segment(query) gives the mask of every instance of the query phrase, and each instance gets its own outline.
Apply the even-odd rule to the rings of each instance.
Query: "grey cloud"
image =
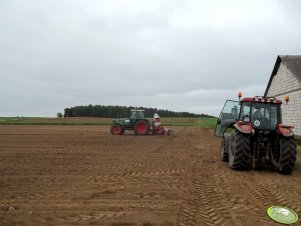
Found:
[[[236,92],[240,89],[248,95],[263,94],[266,85],[278,54],[300,54],[299,39],[301,32],[298,26],[301,19],[298,10],[300,3],[296,1],[254,1],[247,3],[231,0],[225,10],[216,8],[222,1],[213,1],[209,3],[205,1],[136,1],[129,8],[124,1],[32,1],[1,1],[0,14],[0,75],[1,101],[5,104],[0,114],[54,116],[57,112],[73,105],[84,104],[112,104],[157,107],[173,110],[188,111],[217,115],[225,100],[229,97],[235,98]],[[238,6],[253,17],[241,15],[241,22],[230,13],[240,13],[234,8]],[[216,20],[216,9],[225,14],[225,20]],[[271,11],[264,12],[260,5],[270,6]],[[45,106],[41,112],[40,106]]]

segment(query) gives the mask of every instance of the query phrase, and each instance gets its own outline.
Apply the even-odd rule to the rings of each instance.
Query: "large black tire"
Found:
[[[150,127],[149,123],[145,122],[147,121],[142,120],[138,120],[135,124],[134,127],[134,131],[136,135],[145,135],[149,133]]]
[[[229,148],[230,134],[224,134],[222,138],[221,147],[221,152],[220,150],[221,154],[220,152],[221,156],[221,160],[223,161],[226,161],[227,162],[229,158]]]
[[[251,166],[251,164],[249,160],[250,146],[250,138],[249,136],[238,131],[237,129],[233,128],[230,138],[229,153],[229,164],[230,168],[234,169],[241,170],[249,169]]]
[[[297,149],[296,144],[294,138],[290,137],[292,138],[281,138],[279,142],[279,147],[280,152],[279,155],[279,159],[278,163],[282,166],[278,171],[279,173],[284,174],[290,174],[292,171],[294,167],[296,161]]]

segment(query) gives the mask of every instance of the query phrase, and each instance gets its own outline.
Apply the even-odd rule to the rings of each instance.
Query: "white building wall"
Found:
[[[292,125],[296,128],[294,130],[296,135],[301,136],[301,84],[298,80],[295,75],[294,76],[282,61],[279,67],[276,75],[274,76],[266,96],[273,96],[278,98],[282,100],[283,104],[282,105],[282,116],[283,124]],[[290,97],[290,101],[286,105],[285,98],[286,94]]]

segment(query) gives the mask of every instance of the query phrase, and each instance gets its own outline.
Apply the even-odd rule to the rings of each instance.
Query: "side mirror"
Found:
[[[217,120],[217,124],[221,124],[221,119],[219,117]]]

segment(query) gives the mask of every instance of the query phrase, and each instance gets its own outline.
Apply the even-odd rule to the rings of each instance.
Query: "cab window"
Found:
[[[241,107],[241,111],[239,119],[240,121],[249,122],[250,122],[250,117],[251,103],[249,102],[243,102]]]

